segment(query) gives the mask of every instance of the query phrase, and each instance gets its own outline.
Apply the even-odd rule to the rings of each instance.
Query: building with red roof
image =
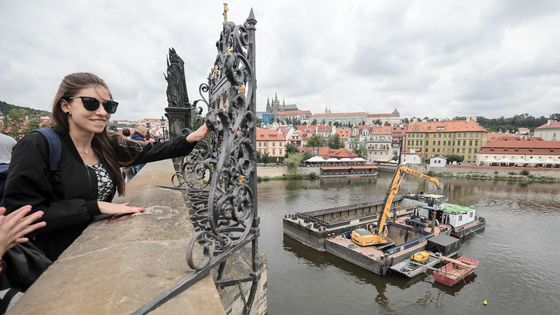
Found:
[[[439,121],[428,121],[412,123],[408,125],[404,143],[405,149],[413,149],[417,152],[422,152],[425,159],[429,159],[435,156],[443,156],[456,155],[463,156],[465,163],[473,164],[476,163],[476,154],[481,147],[487,142],[487,131],[477,123],[475,119],[469,118],[465,120]]]
[[[540,138],[516,139],[506,138],[486,143],[477,153],[476,164],[483,166],[512,166],[533,167],[560,168],[560,141],[547,141]]]
[[[555,141],[560,140],[560,121],[548,120],[547,123],[536,128],[535,129],[534,135],[548,141]]]
[[[256,133],[256,137],[257,151],[263,154],[267,154],[271,157],[275,158],[278,160],[283,159],[285,155],[286,140],[285,136],[278,132],[272,129],[257,128]]]

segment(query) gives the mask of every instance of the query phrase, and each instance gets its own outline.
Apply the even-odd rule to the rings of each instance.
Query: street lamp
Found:
[[[162,139],[165,140],[166,140],[166,134],[165,125],[166,121],[164,117],[165,116],[162,116],[160,121],[162,130]]]

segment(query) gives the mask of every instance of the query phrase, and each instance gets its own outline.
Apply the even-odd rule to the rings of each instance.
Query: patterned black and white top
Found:
[[[99,161],[99,163],[92,165],[88,165],[88,167],[94,170],[96,174],[97,178],[98,188],[98,195],[97,200],[103,201],[110,196],[114,186],[108,172],[103,165]]]

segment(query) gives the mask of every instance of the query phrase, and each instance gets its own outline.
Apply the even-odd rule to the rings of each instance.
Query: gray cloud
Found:
[[[397,107],[403,116],[452,117],[456,115],[484,115],[490,117],[526,112],[535,115],[547,115],[557,111],[560,95],[560,35],[557,22],[560,17],[560,3],[554,0],[530,2],[521,0],[467,1],[318,1],[248,1],[230,0],[229,19],[242,24],[253,7],[257,20],[257,42],[258,110],[264,110],[266,99],[277,92],[280,98],[316,113],[322,112],[327,104],[335,111],[389,112]],[[215,44],[221,30],[222,2],[214,1],[67,1],[63,0],[49,1],[0,1],[0,99],[12,103],[49,110],[51,100],[62,77],[70,72],[91,71],[104,78],[122,105],[114,118],[127,119],[161,116],[166,105],[164,72],[168,47],[175,47],[186,63],[189,94],[192,99],[198,98],[198,85],[205,81],[216,54]]]

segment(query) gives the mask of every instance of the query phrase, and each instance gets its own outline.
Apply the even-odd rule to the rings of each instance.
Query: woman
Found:
[[[62,154],[57,172],[49,171],[49,152],[47,140],[41,134],[33,132],[22,139],[14,148],[4,200],[8,212],[30,203],[34,211],[44,210],[43,220],[48,224],[32,238],[32,242],[45,252],[46,256],[54,261],[83,231],[97,214],[113,215],[135,213],[144,210],[140,207],[130,206],[126,203],[111,203],[116,191],[122,196],[125,191],[125,182],[119,167],[133,165],[187,155],[199,141],[205,137],[207,130],[205,125],[185,137],[181,136],[164,143],[140,145],[115,134],[109,135],[106,127],[111,115],[116,111],[118,103],[114,101],[108,87],[102,79],[91,73],[74,73],[65,77],[61,83],[54,100],[52,110],[56,133],[62,140]]]

